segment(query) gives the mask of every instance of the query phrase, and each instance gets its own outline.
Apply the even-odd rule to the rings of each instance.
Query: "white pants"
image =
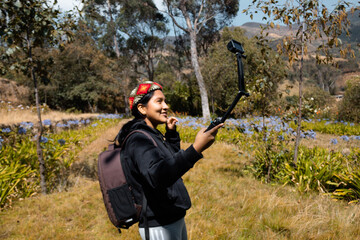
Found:
[[[162,226],[154,227],[149,227],[149,230],[150,240],[187,240],[187,232],[185,223],[184,218],[181,219],[171,224]],[[139,232],[142,239],[143,240],[145,240],[145,228],[139,228]]]

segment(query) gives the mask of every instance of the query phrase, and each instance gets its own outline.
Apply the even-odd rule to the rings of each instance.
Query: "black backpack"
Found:
[[[110,144],[107,150],[101,153],[98,158],[98,176],[105,206],[110,220],[119,231],[121,234],[121,229],[127,229],[134,224],[138,222],[141,216],[144,216],[145,226],[145,231],[146,239],[149,239],[149,232],[147,223],[147,219],[145,215],[147,205],[147,201],[143,192],[142,206],[134,197],[132,190],[132,186],[128,183],[127,178],[123,169],[127,168],[127,164],[121,157],[121,150],[129,136],[136,132],[144,134],[157,146],[155,141],[148,132],[138,130],[134,130],[128,134],[120,147],[118,147],[114,144]]]

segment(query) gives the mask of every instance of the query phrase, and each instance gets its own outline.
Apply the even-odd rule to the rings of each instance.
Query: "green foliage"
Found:
[[[318,109],[326,107],[329,103],[330,99],[330,94],[320,88],[315,87],[311,87],[311,88],[305,90],[304,93],[304,97],[305,99],[309,99],[313,102],[311,104],[314,109]]]
[[[339,183],[329,183],[334,185],[338,188],[333,192],[332,196],[334,199],[343,200],[349,201],[349,203],[359,203],[360,201],[360,169],[355,169],[352,171],[341,174],[337,174],[336,177],[338,181],[337,182]]]
[[[116,108],[119,112],[124,106],[123,98],[119,94],[121,87],[121,82],[118,81],[122,67],[116,61],[112,60],[103,54],[97,47],[95,42],[87,35],[86,31],[79,30],[73,42],[65,45],[61,51],[54,50],[49,53],[50,57],[55,61],[49,71],[52,75],[50,84],[42,89],[41,99],[46,100],[49,106],[54,109],[64,110],[73,108],[74,111],[79,110],[83,112],[95,112],[99,111],[114,112]]]
[[[280,181],[284,183],[295,185],[298,191],[302,192],[317,191],[325,193],[334,191],[334,187],[328,183],[335,180],[335,175],[344,172],[345,168],[343,164],[344,164],[344,158],[341,153],[331,152],[325,149],[321,149],[316,147],[311,149],[300,148],[298,161],[296,166],[292,165],[291,159],[284,163],[285,167],[283,170],[286,177]]]
[[[302,106],[301,110],[302,114],[302,118],[307,119],[317,118],[321,118],[326,116],[330,114],[329,112],[330,106],[329,108],[331,98],[329,94],[321,89],[316,87],[313,87],[306,90],[303,96],[302,101]],[[275,112],[275,114],[279,114],[283,117],[287,119],[293,119],[298,113],[298,105],[299,97],[295,95],[291,96],[287,96],[284,98],[278,100],[278,105],[285,110],[279,113]]]
[[[360,78],[354,78],[350,80],[348,80],[343,100],[342,101],[339,108],[339,116],[338,114],[339,119],[349,121],[360,123]]]
[[[200,100],[199,91],[196,85],[196,80],[192,74],[187,74],[179,73],[180,77],[177,77],[175,68],[177,64],[173,57],[169,56],[164,60],[161,60],[158,65],[156,69],[155,76],[156,82],[160,83],[164,88],[164,94],[165,94],[167,103],[170,105],[170,108],[173,112],[184,113],[191,115],[199,115],[199,106]]]
[[[36,190],[36,185],[39,183],[35,177],[36,170],[25,164],[21,164],[19,159],[14,159],[9,162],[5,163],[4,159],[0,159],[0,190],[1,188],[0,197],[0,209],[10,206],[13,200],[21,198],[25,198],[31,196]]]
[[[279,83],[285,76],[285,67],[283,62],[278,57],[275,52],[267,48],[258,48],[254,39],[248,39],[242,29],[238,28],[232,30],[225,28],[222,33],[220,41],[213,45],[209,50],[209,54],[204,63],[203,69],[205,79],[209,88],[210,95],[214,103],[218,115],[222,115],[231,104],[238,90],[237,71],[237,64],[235,55],[228,51],[226,47],[227,44],[232,38],[242,43],[247,57],[244,61],[245,80],[246,88],[250,93],[250,98],[244,98],[234,111],[237,116],[256,112],[263,114],[268,114],[272,103],[278,97],[276,91]]]
[[[39,163],[37,158],[36,143],[33,139],[32,133],[29,131],[25,134],[17,134],[17,130],[6,134],[2,133],[3,140],[0,155],[0,185],[1,189],[0,194],[0,208],[11,206],[12,201],[21,198],[27,197],[39,191]],[[53,191],[58,188],[61,189],[69,187],[68,177],[70,176],[70,169],[76,158],[76,156],[82,148],[96,138],[94,133],[102,131],[112,125],[117,124],[117,120],[111,119],[99,120],[95,121],[85,128],[64,130],[58,133],[53,133],[50,128],[46,128],[46,132],[41,143],[44,154],[44,159],[46,168],[45,177],[49,191]]]
[[[356,136],[360,135],[360,132],[359,125],[346,122],[334,122],[328,121],[322,120],[324,121],[310,122],[303,122],[302,124],[303,130],[309,130],[311,129],[317,132],[328,134],[332,134],[340,136],[346,135],[349,136],[353,135]],[[294,127],[293,123],[289,124],[293,127]]]
[[[3,41],[8,47],[8,49],[3,57],[11,62],[10,67],[12,69],[18,69],[30,75],[28,63],[33,64],[32,67],[37,67],[39,76],[44,75],[39,67],[42,64],[36,59],[32,59],[31,52],[32,48],[43,47],[46,45],[51,46],[62,43],[66,39],[72,38],[70,29],[74,27],[72,21],[70,20],[72,16],[69,13],[66,18],[61,19],[59,10],[54,9],[54,7],[49,5],[45,0],[33,0],[29,1],[25,0],[10,1],[6,0],[0,2],[1,15],[0,22],[0,35]],[[17,54],[19,51],[25,54],[22,56]]]

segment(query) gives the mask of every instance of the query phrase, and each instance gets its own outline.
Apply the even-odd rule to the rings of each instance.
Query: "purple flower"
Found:
[[[58,142],[62,147],[64,145],[66,141],[63,139],[59,139]]]
[[[8,133],[11,132],[11,129],[9,128],[6,128],[2,129],[3,134],[4,133]]]
[[[51,120],[49,119],[47,119],[43,121],[43,124],[46,126],[50,126],[51,124]]]
[[[345,135],[343,136],[339,137],[343,140],[347,142],[348,140],[349,142],[349,137]]]
[[[49,142],[48,141],[48,138],[41,136],[40,142],[45,143]]]
[[[331,139],[330,143],[331,141],[331,145],[332,144],[336,145],[338,142],[339,141],[335,138],[336,139]]]
[[[20,127],[18,131],[19,134],[26,134],[27,131],[26,128],[22,127]]]
[[[26,129],[31,129],[32,128],[34,124],[31,122],[22,122],[21,121],[20,126],[25,128]]]

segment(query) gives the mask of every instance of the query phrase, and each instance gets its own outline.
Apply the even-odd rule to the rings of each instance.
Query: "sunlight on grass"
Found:
[[[348,239],[356,239],[360,233],[360,205],[348,205],[344,202],[335,202],[327,196],[316,193],[303,195],[296,192],[293,187],[263,184],[242,172],[242,165],[249,160],[239,157],[240,150],[233,145],[221,143],[217,143],[204,152],[204,157],[183,178],[192,199],[193,204],[186,217],[189,239],[197,240],[224,239]],[[108,220],[102,199],[98,182],[79,176],[75,186],[67,192],[56,193],[45,196],[39,195],[16,203],[13,208],[2,211],[0,219],[0,238],[5,239],[112,239],[139,240],[137,226],[131,227],[120,235]],[[183,149],[190,144],[182,144]]]
[[[38,119],[36,112],[33,112],[29,110],[16,110],[8,111],[4,109],[0,109],[0,124],[14,124],[22,122],[31,122],[35,123],[39,120]],[[57,121],[69,119],[87,118],[92,117],[99,115],[100,114],[93,114],[89,113],[83,114],[68,113],[56,111],[47,111],[49,112],[42,113],[42,120],[49,119],[53,121]]]

